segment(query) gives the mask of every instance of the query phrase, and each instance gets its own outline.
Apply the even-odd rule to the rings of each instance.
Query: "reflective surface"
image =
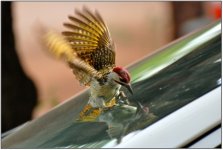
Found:
[[[167,67],[155,75],[149,78],[133,83],[133,90],[137,91],[131,99],[136,99],[140,101],[149,107],[151,112],[152,112],[160,118],[165,116],[183,106],[206,93],[211,90],[221,85],[221,37],[220,35],[215,38],[209,42],[196,49],[192,52],[171,65]]]
[[[128,91],[125,91],[129,97],[129,101],[137,100],[149,107],[150,111],[155,117],[156,119],[144,121],[132,124],[135,130],[144,128],[198,98],[204,94],[221,85],[221,24],[217,23],[211,27],[191,35],[171,45],[162,51],[137,63],[129,68],[133,78],[132,86],[134,92],[133,96],[128,95]],[[77,118],[78,114],[86,103],[89,95],[85,91],[84,93],[59,106],[39,119],[33,121],[15,133],[4,138],[2,142],[3,148],[73,148],[77,147],[94,148],[100,148],[111,140],[106,131],[108,128],[106,124],[102,122],[84,123],[75,122],[75,118]]]

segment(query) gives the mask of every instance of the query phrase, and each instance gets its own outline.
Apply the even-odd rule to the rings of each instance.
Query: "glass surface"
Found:
[[[134,95],[129,99],[135,99],[142,102],[145,105],[149,107],[151,112],[159,118],[161,118],[165,116],[183,106],[196,99],[215,88],[221,85],[221,37],[220,35],[215,38],[201,46],[197,48],[193,51],[179,60],[159,72],[151,77],[147,78],[143,80],[134,82],[133,85],[133,91],[136,91]]]
[[[195,49],[190,53],[151,77],[145,78],[139,81],[133,81],[132,85],[134,93],[134,96],[128,95],[130,102],[134,99],[139,101],[145,106],[149,107],[150,111],[155,117],[152,121],[144,122],[138,123],[137,125],[133,122],[135,126],[135,130],[143,128],[150,125],[160,119],[173,112],[196,99],[215,88],[221,85],[221,37],[220,35],[215,38],[201,46]],[[72,141],[70,147],[100,147],[110,139],[106,133],[107,127],[102,124],[100,126],[99,131],[94,131],[99,134],[93,136],[89,136],[89,132],[92,132],[92,130],[98,129],[98,123],[94,124],[95,123],[90,124],[82,123],[81,128],[85,129],[83,134],[78,134],[78,138],[83,138],[86,143],[79,141],[76,143]],[[67,129],[68,132],[72,131],[79,131],[76,133],[83,130],[71,129]],[[123,87],[124,93],[129,93]],[[90,142],[98,141],[95,145]],[[71,136],[77,137],[72,132]],[[144,72],[143,76],[146,76],[147,72]],[[55,144],[55,139],[51,139],[54,141]],[[84,138],[85,135],[88,138]]]
[[[144,105],[148,107],[154,118],[147,120],[142,120],[138,122],[133,122],[131,126],[134,126],[134,130],[142,129],[182,107],[196,99],[215,88],[221,85],[221,24],[217,23],[211,27],[195,33],[173,44],[156,54],[143,60],[129,68],[131,74],[133,78],[132,83],[134,94],[132,96],[123,88],[131,103],[134,100],[140,101]],[[76,103],[75,106],[64,104],[34,122],[28,127],[30,129],[24,129],[17,133],[17,137],[11,137],[11,141],[3,141],[3,146],[8,145],[3,148],[100,148],[112,140],[106,131],[109,127],[104,122],[84,122],[82,123],[74,121],[74,116],[77,116],[83,106],[78,100],[82,101],[89,96],[85,93],[75,99]]]

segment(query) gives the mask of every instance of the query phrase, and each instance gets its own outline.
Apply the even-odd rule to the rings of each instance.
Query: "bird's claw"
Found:
[[[120,93],[117,98],[117,103],[120,105],[129,105],[130,104],[127,97],[122,90],[121,92],[120,90]]]
[[[103,106],[102,111],[105,111],[103,112],[111,110],[117,105],[112,105],[114,106],[104,107]]]

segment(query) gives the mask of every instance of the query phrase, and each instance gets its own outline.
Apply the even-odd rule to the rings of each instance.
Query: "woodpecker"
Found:
[[[62,32],[62,35],[58,34],[54,32],[46,32],[44,37],[44,41],[48,49],[51,53],[57,57],[66,61],[70,68],[72,69],[73,73],[79,81],[82,84],[90,87],[90,93],[89,104],[94,108],[107,108],[106,103],[113,99],[115,97],[121,97],[125,103],[129,102],[124,100],[126,97],[123,91],[120,91],[121,85],[128,89],[131,94],[133,94],[130,82],[131,78],[129,73],[126,69],[122,67],[116,66],[115,61],[115,46],[114,42],[111,37],[110,33],[107,26],[101,16],[97,10],[93,13],[88,8],[84,7],[82,11],[75,10],[76,16],[68,16],[70,22],[62,24],[66,27],[66,31]]]

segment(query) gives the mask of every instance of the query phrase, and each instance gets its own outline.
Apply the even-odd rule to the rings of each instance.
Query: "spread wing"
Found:
[[[70,19],[71,23],[64,23],[64,26],[71,30],[62,32],[66,39],[70,44],[73,50],[78,56],[80,58],[89,65],[96,70],[101,72],[103,74],[110,72],[115,65],[115,57],[114,44],[111,38],[110,34],[106,25],[102,18],[98,12],[93,13],[90,11],[85,7],[84,7],[82,12],[76,10],[76,13],[78,17],[71,16],[67,17]]]
[[[47,32],[44,29],[44,40],[45,44],[50,52],[55,56],[64,59],[69,65],[71,69],[72,67],[73,72],[76,77],[82,84],[87,85],[91,82],[92,78],[101,79],[105,73],[106,74],[112,71],[112,69],[115,65],[115,57],[114,44],[111,38],[107,27],[99,13],[97,11],[94,13],[90,12],[87,8],[83,8],[83,12],[76,11],[78,18],[72,16],[68,16],[72,23],[65,23],[64,26],[71,30],[63,32],[62,33],[64,36],[59,35],[54,32]]]
[[[93,78],[100,79],[102,76],[102,74],[95,69],[80,58],[78,56],[73,50],[71,46],[64,38],[64,37],[54,32],[45,32],[44,35],[43,39],[44,45],[46,45],[48,50],[55,56],[58,58],[63,59],[67,62],[72,69],[76,77],[80,82],[81,83],[85,85],[89,85],[89,84],[92,79]]]

